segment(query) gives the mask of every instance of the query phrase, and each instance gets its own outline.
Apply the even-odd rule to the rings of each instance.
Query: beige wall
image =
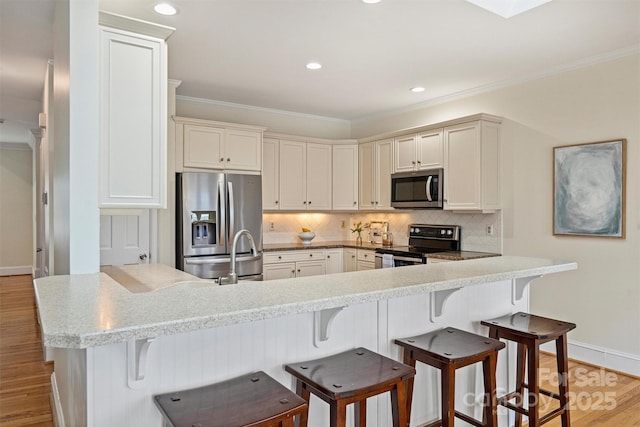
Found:
[[[0,146],[0,275],[9,274],[20,274],[31,273],[33,252],[32,226],[33,222],[32,194],[32,152],[26,144],[7,144],[7,146]]]
[[[623,357],[633,373],[640,372],[640,233],[640,189],[640,56],[636,55],[546,78],[394,116],[352,122],[353,137],[362,137],[383,132],[426,124],[481,112],[499,115],[506,119],[503,124],[504,186],[504,254],[521,255],[576,260],[579,266],[578,271],[545,277],[534,282],[531,289],[531,310],[535,313],[575,322],[578,326],[569,339],[590,351],[603,353],[604,360],[594,360],[606,365],[608,357]],[[557,237],[552,236],[552,146],[616,139],[627,138],[626,239],[579,238]]]

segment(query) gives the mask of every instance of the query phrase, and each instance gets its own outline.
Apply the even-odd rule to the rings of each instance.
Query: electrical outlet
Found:
[[[494,233],[494,225],[492,224],[488,224],[486,227],[486,234],[492,236]]]
[[[347,221],[343,220],[341,222],[341,229],[345,229],[346,227],[346,222]]]
[[[270,221],[269,224],[269,231],[274,231],[275,229],[275,223],[272,221]]]

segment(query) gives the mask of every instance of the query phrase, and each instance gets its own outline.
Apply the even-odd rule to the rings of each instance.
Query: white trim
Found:
[[[51,385],[52,391],[51,398],[53,403],[51,406],[53,413],[53,419],[55,427],[65,427],[65,424],[63,412],[56,380],[55,371],[51,376]]]
[[[525,83],[550,77],[556,75],[619,59],[636,54],[640,54],[640,44],[628,47],[583,59],[552,68],[539,72],[499,82],[492,83],[430,99],[420,103],[401,108],[384,111],[356,118],[349,122],[356,123],[375,119],[379,119],[404,113],[410,112],[485,93],[498,90]]]
[[[0,276],[24,275],[28,274],[31,275],[33,274],[33,266],[30,265],[26,266],[20,266],[4,267],[0,267]]]
[[[175,99],[179,100],[207,104],[230,108],[263,112],[267,113],[287,115],[305,118],[350,124],[351,120],[314,115],[302,113],[263,107],[221,101],[187,96],[181,95],[177,95]]]
[[[0,142],[0,149],[4,150],[19,151],[32,151],[32,149],[27,142]]]
[[[599,366],[638,377],[640,374],[640,356],[601,347],[585,343],[570,340],[568,343],[568,354],[570,358],[576,360]],[[555,346],[554,341],[543,344],[541,347],[542,350],[555,354]]]

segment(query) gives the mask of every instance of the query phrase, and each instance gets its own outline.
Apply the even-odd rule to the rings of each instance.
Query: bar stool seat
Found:
[[[483,427],[497,427],[496,371],[498,351],[505,347],[505,344],[499,341],[454,328],[450,327],[421,335],[403,339],[396,339],[395,343],[403,348],[403,362],[415,368],[416,360],[441,370],[441,398],[442,418],[427,425],[432,426],[454,427],[454,417],[459,418],[473,425]],[[482,422],[455,410],[455,370],[479,362],[483,362],[483,374],[485,393],[485,403]],[[410,415],[413,378],[409,382],[407,411]]]
[[[527,415],[530,427],[537,427],[560,415],[562,427],[569,427],[570,423],[569,408],[567,341],[567,333],[576,328],[576,324],[520,312],[514,314],[480,322],[484,325],[489,327],[489,336],[496,339],[503,338],[518,343],[517,360],[516,385],[515,390],[499,399],[499,404],[516,412],[515,427],[522,426],[522,415]],[[538,372],[539,364],[539,346],[543,343],[556,340],[556,353],[559,389],[558,394],[540,388]],[[538,410],[539,397],[540,393],[551,397],[559,401],[560,407],[540,417]],[[524,391],[526,387],[527,393],[528,409],[524,408]],[[509,400],[516,398],[516,405],[511,404]],[[525,384],[525,369],[529,377]]]
[[[415,375],[415,369],[399,362],[363,348],[358,348],[323,358],[305,362],[285,365],[285,370],[296,378],[296,392],[308,402],[312,393],[330,405],[330,427],[341,427],[346,425],[346,406],[355,402],[355,426],[366,426],[366,399],[373,396],[389,391],[391,395],[393,427],[406,427],[408,422],[406,410],[406,399],[407,381]],[[307,417],[303,414],[300,419],[300,427],[307,427]]]
[[[154,402],[164,417],[165,425],[179,427],[240,427],[244,426],[267,427],[294,427],[294,415],[307,415],[308,405],[306,401],[265,373],[260,371],[211,385],[154,396]]]

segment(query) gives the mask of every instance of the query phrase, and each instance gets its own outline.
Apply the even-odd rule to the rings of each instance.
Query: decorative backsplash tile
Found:
[[[452,225],[460,225],[462,232],[462,250],[502,253],[502,213],[485,214],[467,213],[456,213],[440,210],[415,210],[413,211],[379,212],[329,213],[264,213],[263,218],[263,239],[265,244],[276,243],[289,243],[299,241],[297,235],[303,227],[309,228],[316,233],[315,241],[356,240],[356,235],[349,230],[359,221],[365,223],[373,221],[388,221],[390,230],[393,234],[395,245],[408,245],[408,225],[414,223]],[[487,234],[487,226],[493,226],[493,235]],[[367,241],[368,234],[366,230],[362,233],[363,241]],[[273,230],[269,229],[273,223]]]

